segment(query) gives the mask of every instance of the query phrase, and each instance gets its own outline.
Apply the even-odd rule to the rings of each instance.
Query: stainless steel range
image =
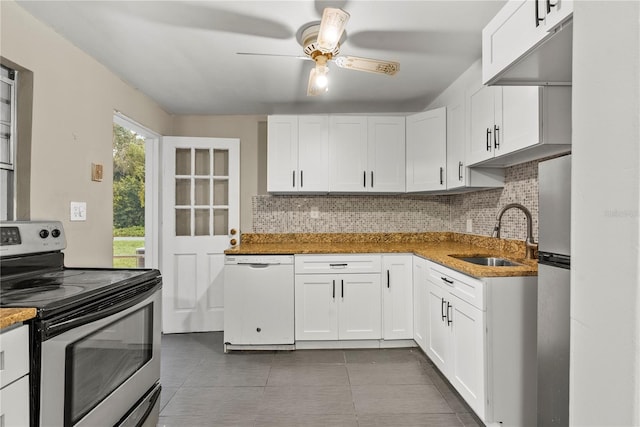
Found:
[[[36,307],[37,316],[31,325],[31,426],[95,426],[100,425],[155,426],[158,420],[160,385],[161,296],[162,279],[158,270],[140,269],[65,268],[64,263],[65,234],[61,223],[54,221],[28,222],[0,222],[0,307]]]

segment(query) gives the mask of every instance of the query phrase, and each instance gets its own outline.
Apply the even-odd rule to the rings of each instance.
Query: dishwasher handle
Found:
[[[235,265],[247,266],[251,268],[257,268],[255,269],[262,268],[267,268],[272,265],[280,265],[280,263],[252,263],[248,262],[244,263],[240,262],[242,263],[238,263]]]

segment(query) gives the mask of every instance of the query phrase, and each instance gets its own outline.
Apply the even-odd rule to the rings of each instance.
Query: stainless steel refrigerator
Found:
[[[538,328],[537,332],[538,394],[538,426],[569,426],[569,371],[570,319],[570,268],[571,156],[568,155],[539,163],[539,246],[538,269]]]

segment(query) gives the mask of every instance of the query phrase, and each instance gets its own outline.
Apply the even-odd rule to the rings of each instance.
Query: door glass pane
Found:
[[[191,149],[187,149],[177,148],[175,157],[176,161],[175,170],[176,175],[191,175]]]
[[[227,235],[228,225],[228,210],[224,209],[214,209],[214,235]]]
[[[176,179],[175,197],[176,201],[175,202],[176,206],[187,206],[191,205],[191,179]]]
[[[0,114],[0,119],[4,122],[11,122],[11,89],[10,85],[5,82],[0,82],[1,89],[0,104],[1,113]]]
[[[229,160],[229,155],[228,150],[214,150],[214,176],[228,176],[229,170],[228,164]]]
[[[195,175],[210,175],[210,151],[207,149],[195,149]]]
[[[206,236],[210,235],[209,229],[210,209],[195,209],[195,235],[200,236]]]
[[[176,232],[176,236],[191,236],[191,209],[176,209],[176,216],[175,220],[176,220],[175,226]]]
[[[207,177],[207,179],[195,179],[195,204],[200,206],[204,205],[209,206],[210,202],[210,181]]]
[[[65,402],[70,402],[71,410],[69,424],[75,424],[135,373],[151,360],[153,349],[152,333],[153,329],[153,306],[150,304],[126,316],[67,346],[67,368],[65,372],[67,388]]]
[[[213,205],[219,206],[220,205],[228,205],[228,180],[217,180],[217,178],[214,182],[214,198]]]
[[[4,124],[0,124],[0,162],[8,164],[12,163],[11,155],[10,136],[10,127]]]

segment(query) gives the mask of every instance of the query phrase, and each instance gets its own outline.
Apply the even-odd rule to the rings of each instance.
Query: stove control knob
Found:
[[[58,238],[59,237],[61,233],[59,229],[53,229],[51,232],[51,236],[54,238]]]
[[[45,229],[43,229],[39,232],[39,236],[43,239],[47,238],[49,235],[49,231]]]

